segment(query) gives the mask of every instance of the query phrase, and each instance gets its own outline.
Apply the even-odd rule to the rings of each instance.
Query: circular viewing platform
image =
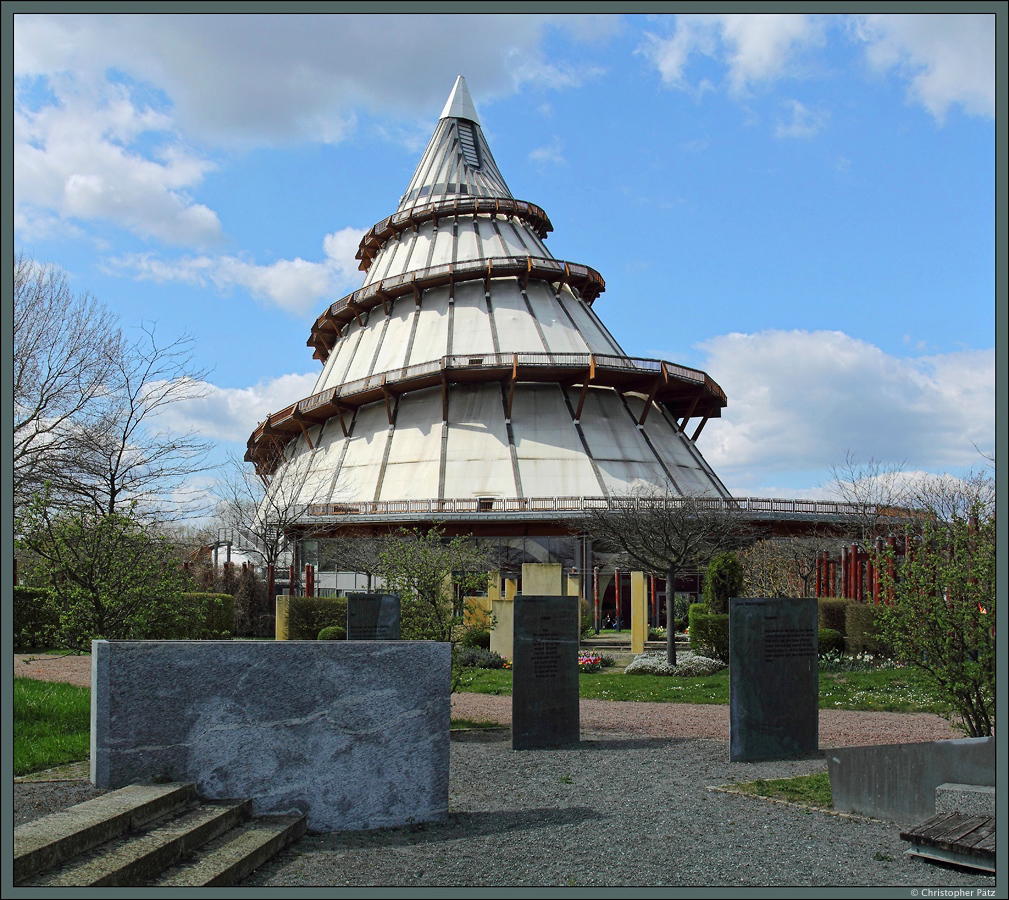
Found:
[[[325,363],[346,325],[364,312],[399,297],[412,294],[418,303],[423,291],[436,287],[470,281],[515,277],[525,286],[530,279],[566,285],[589,305],[605,290],[605,283],[600,274],[590,267],[549,258],[524,257],[491,257],[438,265],[389,277],[365,286],[333,303],[316,321],[306,345],[314,348],[313,357]]]
[[[307,397],[271,415],[257,426],[249,440],[245,460],[254,463],[261,474],[271,474],[279,464],[278,447],[305,431],[336,416],[347,435],[344,414],[365,405],[384,400],[391,425],[392,419],[391,399],[396,396],[441,385],[489,382],[505,383],[513,390],[517,383],[558,383],[582,387],[581,402],[589,387],[611,387],[623,393],[637,393],[647,398],[639,424],[643,424],[653,401],[663,404],[673,416],[682,420],[680,428],[692,417],[719,417],[727,402],[723,390],[704,372],[665,361],[596,354],[502,353],[454,355],[357,379]],[[583,403],[579,402],[574,415],[578,420]]]
[[[362,238],[356,258],[360,260],[359,270],[368,271],[381,246],[390,238],[410,228],[431,220],[451,216],[466,215],[513,216],[527,223],[540,238],[544,239],[553,228],[545,212],[538,206],[529,202],[506,198],[459,197],[452,200],[434,202],[416,206],[398,212],[376,223]]]

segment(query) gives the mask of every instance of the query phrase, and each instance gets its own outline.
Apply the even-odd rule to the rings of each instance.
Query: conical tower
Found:
[[[488,147],[463,77],[459,77],[396,212],[374,225],[363,238],[357,255],[365,275],[363,287],[331,304],[316,320],[307,343],[323,367],[313,394],[268,417],[252,434],[246,459],[303,510],[304,520],[316,525],[328,519],[390,524],[419,519],[454,522],[457,530],[487,534],[528,533],[529,522],[539,522],[540,533],[564,533],[563,520],[590,504],[647,487],[685,495],[730,496],[694,444],[702,426],[726,405],[725,394],[705,373],[662,360],[628,358],[595,313],[592,305],[606,285],[590,266],[554,259],[543,244],[552,224],[539,206],[513,198]]]

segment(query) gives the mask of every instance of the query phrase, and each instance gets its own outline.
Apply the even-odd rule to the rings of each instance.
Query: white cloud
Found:
[[[189,151],[173,132],[170,120],[160,112],[137,104],[122,84],[106,84],[93,90],[83,89],[73,80],[57,76],[52,81],[57,102],[35,108],[22,96],[14,112],[15,209],[17,223],[27,238],[51,230],[56,222],[106,221],[115,223],[136,234],[178,245],[201,246],[214,243],[220,238],[220,224],[214,211],[190,198],[188,191],[198,186],[213,164]],[[146,152],[139,149],[142,143],[150,146]]]
[[[203,250],[220,239],[221,226],[214,211],[191,196],[213,165],[209,148],[236,149],[310,141],[336,144],[356,129],[360,112],[379,117],[376,129],[395,132],[416,121],[416,110],[437,109],[457,73],[464,73],[476,98],[510,94],[525,84],[556,89],[576,86],[600,71],[577,54],[568,59],[543,49],[548,33],[558,30],[575,43],[603,41],[622,27],[616,16],[477,15],[60,15],[30,14],[15,16],[13,57],[16,89],[15,140],[15,220],[21,240],[32,240],[91,221],[109,222],[142,237]],[[292,302],[284,292],[294,281],[309,289],[319,278],[309,265],[291,263],[269,273],[235,264],[230,275],[254,282],[261,293],[284,306]],[[424,47],[424,65],[418,65],[417,47]]]
[[[704,368],[725,389],[729,402],[721,420],[708,424],[700,441],[706,458],[727,484],[751,484],[753,478],[786,482],[791,473],[811,473],[815,482],[850,449],[863,457],[893,462],[905,461],[912,467],[942,471],[978,463],[974,444],[983,449],[994,445],[994,350],[972,350],[914,358],[897,358],[868,343],[839,332],[767,331],[757,334],[726,334],[699,345],[708,355]]]
[[[823,46],[830,30],[845,31],[848,38],[864,45],[868,64],[879,72],[892,73],[908,82],[909,99],[924,106],[940,123],[951,106],[958,105],[968,114],[994,118],[995,88],[995,16],[988,14],[939,15],[933,14],[902,14],[841,17],[834,16],[733,14],[729,15],[678,15],[671,35],[648,33],[638,51],[652,61],[665,84],[681,89],[701,91],[711,86],[707,78],[692,84],[688,73],[697,56],[706,56],[724,67],[727,90],[739,96],[751,87],[805,72],[811,51]]]
[[[885,72],[893,70],[910,81],[908,91],[910,99],[923,105],[940,123],[951,106],[959,105],[966,114],[994,118],[995,90],[995,16],[988,14],[966,14],[962,15],[874,15],[853,17],[851,33],[855,39],[865,43],[866,58],[875,69]]]
[[[159,418],[159,423],[178,431],[197,431],[204,437],[220,441],[245,443],[258,423],[270,415],[311,394],[318,378],[318,371],[307,374],[287,374],[244,388],[222,388],[206,383],[207,395],[201,398],[181,402],[165,407]]]
[[[818,17],[792,14],[741,14],[711,15],[677,15],[673,33],[666,38],[646,32],[646,41],[638,50],[654,62],[664,82],[672,86],[686,89],[690,87],[686,74],[692,55],[701,54],[716,59],[727,67],[726,80],[731,92],[740,93],[756,83],[772,80],[792,73],[805,52],[822,44],[824,37],[822,21]]]
[[[80,80],[101,81],[110,67],[163,87],[171,100],[174,116],[186,132],[217,144],[236,142],[340,141],[354,125],[354,110],[413,117],[417,109],[437,108],[456,74],[464,73],[475,96],[512,93],[522,83],[561,87],[575,85],[598,71],[574,54],[570,61],[545,53],[542,45],[549,30],[560,30],[575,43],[603,40],[621,28],[620,17],[505,14],[443,15],[260,15],[197,15],[77,16],[21,15],[15,19],[15,73],[25,77],[73,71]],[[423,65],[418,65],[418,48],[423,48]],[[381,48],[381,64],[376,64],[376,48]]]
[[[139,280],[162,282],[178,282],[202,286],[211,284],[224,294],[236,287],[246,289],[255,298],[296,314],[302,314],[310,310],[319,300],[355,289],[363,280],[355,255],[364,230],[349,227],[325,236],[322,243],[325,257],[320,263],[297,258],[290,260],[278,260],[265,266],[232,256],[211,257],[207,256],[182,258],[170,261],[160,259],[152,254],[134,254],[107,261],[105,268],[109,272],[126,274]]]
[[[823,129],[829,117],[827,111],[811,109],[797,100],[787,98],[782,104],[789,115],[789,120],[785,122],[779,122],[775,130],[776,137],[783,138],[802,138],[813,137]]]
[[[560,165],[566,162],[563,153],[563,146],[559,138],[555,136],[549,144],[536,148],[529,152],[528,156],[529,160],[537,164],[546,164]]]

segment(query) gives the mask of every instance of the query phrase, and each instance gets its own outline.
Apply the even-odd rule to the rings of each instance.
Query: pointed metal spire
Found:
[[[459,118],[468,120],[479,124],[479,119],[465,80],[463,76],[459,75],[456,80],[450,95],[439,118]]]

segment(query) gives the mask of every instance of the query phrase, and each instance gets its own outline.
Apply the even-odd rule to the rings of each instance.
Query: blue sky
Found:
[[[310,392],[320,367],[304,344],[318,312],[362,283],[354,255],[362,231],[394,210],[458,73],[465,76],[495,158],[514,195],[544,207],[555,227],[546,244],[556,257],[593,266],[608,282],[595,308],[629,355],[661,358],[705,369],[730,399],[722,419],[709,422],[697,445],[738,496],[817,497],[828,495],[830,466],[843,463],[846,452],[915,470],[959,473],[994,452],[995,142],[995,16],[687,15],[568,16],[505,15],[15,16],[15,246],[66,269],[75,287],[101,298],[128,328],[152,319],[167,340],[188,331],[196,340],[196,364],[209,369],[209,397],[171,410],[172,425],[197,428],[239,456],[257,421]]]

